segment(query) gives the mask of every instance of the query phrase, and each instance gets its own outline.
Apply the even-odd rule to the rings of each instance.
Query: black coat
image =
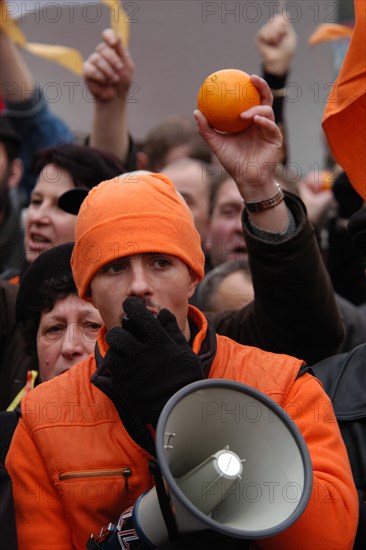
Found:
[[[17,394],[25,385],[28,370],[37,370],[36,358],[29,356],[26,352],[24,342],[15,322],[15,303],[18,290],[18,286],[14,284],[4,281],[0,281],[0,410],[5,410]]]
[[[255,346],[268,351],[292,355],[303,360],[310,365],[338,352],[344,337],[344,326],[337,305],[329,275],[324,265],[313,228],[306,215],[305,206],[299,198],[286,192],[286,202],[294,217],[297,227],[296,233],[289,238],[275,243],[258,238],[250,231],[246,212],[243,213],[243,225],[255,293],[254,301],[240,310],[215,314],[205,313],[212,322],[217,333],[225,335],[242,344]]]

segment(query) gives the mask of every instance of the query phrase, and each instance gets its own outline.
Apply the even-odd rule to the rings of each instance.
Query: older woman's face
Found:
[[[61,210],[58,206],[58,199],[65,192],[75,187],[70,175],[65,171],[52,164],[45,167],[40,174],[32,193],[29,207],[26,214],[25,231],[25,246],[26,258],[28,262],[33,262],[40,253],[53,246],[67,242],[74,241],[74,232],[76,217]]]
[[[82,300],[76,294],[70,294],[65,298],[58,300],[51,311],[42,313],[37,335],[37,351],[41,381],[46,381],[66,371],[93,353],[98,331],[102,324],[102,320],[98,311],[93,305]]]

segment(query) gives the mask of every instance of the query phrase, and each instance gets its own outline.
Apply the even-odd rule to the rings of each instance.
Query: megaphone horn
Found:
[[[156,452],[161,473],[168,488],[172,509],[178,530],[182,534],[210,528],[230,537],[246,539],[258,539],[276,535],[291,526],[305,510],[312,491],[312,466],[308,450],[302,435],[293,421],[277,403],[256,389],[237,382],[217,379],[193,382],[179,391],[166,404],[159,418],[156,434]],[[158,504],[157,489],[153,488],[138,499],[133,511],[134,526],[140,538],[153,546],[159,546],[169,539],[164,517]]]

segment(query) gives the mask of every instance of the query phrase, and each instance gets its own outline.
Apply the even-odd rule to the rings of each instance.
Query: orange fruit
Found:
[[[257,89],[250,81],[250,77],[246,72],[235,69],[224,69],[211,74],[204,80],[200,88],[197,99],[197,104],[198,108],[206,117],[211,125],[216,129],[220,131],[234,133],[242,131],[250,125],[250,122],[244,121],[240,118],[240,113],[252,107],[260,104],[260,95]]]

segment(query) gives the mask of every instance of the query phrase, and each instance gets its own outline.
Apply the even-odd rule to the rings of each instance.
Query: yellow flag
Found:
[[[35,382],[38,376],[38,372],[34,370],[32,370],[27,372],[27,379],[26,384],[18,393],[10,404],[6,410],[6,411],[10,412],[15,410],[20,404],[22,397],[32,389],[34,388]]]
[[[115,32],[121,36],[123,45],[128,48],[129,38],[129,18],[126,12],[123,8],[121,4],[120,0],[101,0],[101,2],[107,6],[111,10],[110,19],[110,26]]]
[[[12,18],[9,12],[8,7],[6,2],[0,2],[0,27],[3,32],[15,43],[20,46],[24,46],[26,42],[26,38],[20,29],[18,25]]]
[[[11,16],[8,9],[7,3],[4,1],[0,3],[0,27],[18,46],[22,47],[34,55],[55,62],[69,70],[78,76],[82,76],[84,59],[78,50],[70,47],[55,45],[50,45],[28,42],[25,36],[19,27],[18,24]],[[110,25],[116,33],[121,36],[124,46],[128,47],[129,35],[129,18],[122,6],[120,0],[101,0],[101,3],[107,6],[110,10]]]
[[[55,45],[48,45],[36,43],[25,43],[24,49],[37,56],[57,63],[66,68],[75,74],[81,76],[83,72],[83,65],[84,59],[78,50],[67,47]]]

